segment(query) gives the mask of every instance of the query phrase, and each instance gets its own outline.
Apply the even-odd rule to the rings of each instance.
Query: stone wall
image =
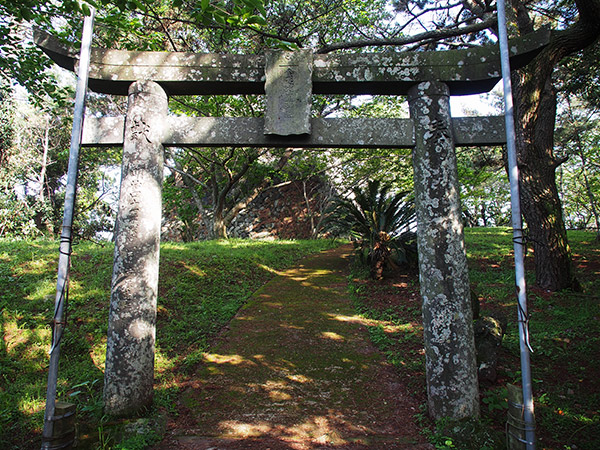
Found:
[[[247,208],[241,211],[228,228],[229,237],[260,239],[307,239],[313,237],[313,226],[318,224],[323,209],[329,198],[331,189],[328,183],[315,176],[306,182],[296,181],[263,191],[260,195],[249,204]],[[162,239],[166,241],[183,241],[182,225],[175,216],[170,216],[163,219],[163,226]],[[208,231],[201,217],[198,217],[199,231],[197,240],[208,239]],[[311,215],[314,221],[311,225]]]

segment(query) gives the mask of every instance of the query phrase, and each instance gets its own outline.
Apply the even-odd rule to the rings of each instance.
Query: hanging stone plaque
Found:
[[[266,54],[265,87],[266,99],[265,122],[264,134],[284,136],[310,134],[311,130],[310,125],[311,100],[312,92],[312,52],[305,50],[292,52],[280,51],[274,51]]]

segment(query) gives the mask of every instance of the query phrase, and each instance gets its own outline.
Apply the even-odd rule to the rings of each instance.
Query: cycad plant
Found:
[[[391,193],[391,185],[382,183],[378,180],[368,181],[366,188],[355,187],[352,191],[353,198],[339,199],[332,210],[329,222],[331,230],[340,234],[347,233],[357,240],[361,258],[366,254],[366,259],[370,266],[371,276],[376,279],[381,279],[385,268],[400,263],[414,264],[416,260],[416,247],[414,243],[414,233],[410,233],[410,225],[414,222],[415,216],[414,204],[411,193],[405,192]]]

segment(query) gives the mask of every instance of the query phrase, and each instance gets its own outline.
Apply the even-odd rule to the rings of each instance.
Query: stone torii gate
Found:
[[[422,298],[429,412],[433,418],[478,416],[479,403],[469,286],[456,165],[455,146],[505,144],[504,117],[451,118],[449,96],[488,92],[500,78],[500,59],[497,47],[482,47],[464,50],[365,54],[313,55],[310,51],[274,52],[257,56],[127,51],[92,49],[89,89],[105,94],[128,95],[127,117],[88,118],[84,121],[83,146],[123,146],[122,179],[118,213],[110,307],[104,393],[106,413],[129,415],[152,402],[156,311],[163,174],[163,146],[195,146],[341,148],[412,148],[417,212],[420,285]],[[372,94],[407,95],[411,119],[310,119],[311,94]],[[168,95],[214,95],[219,94],[267,94],[264,118],[176,117],[168,115]],[[518,68],[530,61],[548,42],[549,34],[544,30],[511,43],[511,67]],[[77,67],[77,53],[46,34],[37,33],[36,42],[58,64],[72,71]]]

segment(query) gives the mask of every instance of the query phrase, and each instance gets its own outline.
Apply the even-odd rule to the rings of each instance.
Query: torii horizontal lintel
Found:
[[[290,136],[286,137],[264,135],[264,118],[198,117],[169,116],[163,143],[166,146],[189,147],[260,147],[339,148],[412,148],[415,144],[413,119],[345,118],[311,119],[312,135]],[[503,116],[453,118],[452,123],[455,145],[460,146],[483,146],[501,145],[505,143],[505,128]],[[97,146],[123,146],[125,118],[121,117],[85,118],[82,145],[90,147]]]
[[[372,94],[405,95],[410,87],[419,82],[436,80],[448,84],[451,95],[462,95],[486,92],[492,89],[501,77],[499,50],[496,44],[459,50],[415,52],[395,52],[313,55],[312,92],[316,94]],[[205,54],[178,52],[153,52],[113,50],[94,48],[92,52],[88,86],[94,91],[107,94],[126,95],[130,83],[141,80],[150,80],[159,83],[169,95],[260,94],[264,94],[265,70],[265,55]],[[549,43],[549,31],[544,29],[510,41],[511,67],[515,69],[525,65]],[[73,71],[77,63],[77,52],[45,32],[36,31],[34,38],[37,45],[59,65]]]

